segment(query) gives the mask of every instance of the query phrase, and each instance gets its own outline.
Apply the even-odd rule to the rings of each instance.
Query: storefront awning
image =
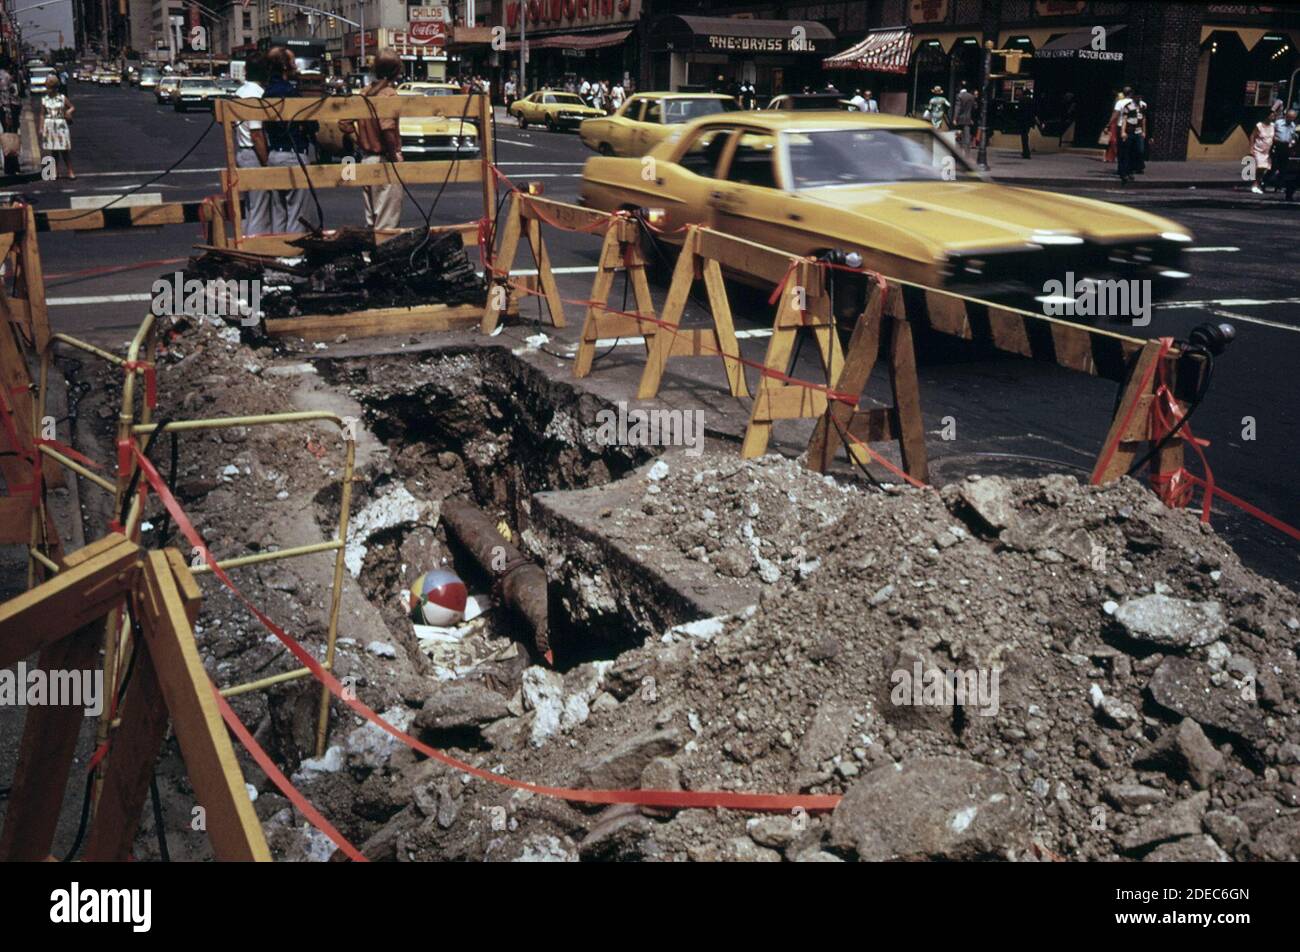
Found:
[[[529,51],[543,49],[566,49],[585,50],[608,47],[622,44],[631,33],[631,29],[610,31],[572,34],[560,34],[546,35],[533,39],[526,39]],[[518,40],[506,43],[506,49],[513,52],[518,51],[520,46]]]
[[[1073,59],[1122,61],[1124,56],[1122,51],[1114,49],[1111,39],[1125,28],[1123,24],[1103,27],[1085,27],[1074,30],[1044,44],[1035,51],[1035,58],[1054,59]],[[1097,29],[1105,29],[1103,34],[1096,33]]]
[[[799,54],[822,53],[831,46],[835,36],[824,24],[811,20],[771,20],[736,17],[710,17],[673,15],[663,17],[656,21],[651,31],[651,46],[654,51],[736,54]]]
[[[843,52],[823,60],[823,67],[830,69],[849,69],[904,74],[908,72],[908,62],[911,51],[911,39],[910,30],[904,27],[871,31],[863,41]]]

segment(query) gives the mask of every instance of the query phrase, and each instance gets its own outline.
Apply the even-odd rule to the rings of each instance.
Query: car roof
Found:
[[[457,84],[429,81],[405,81],[398,85],[419,88],[444,88],[457,89],[461,88]]]
[[[667,98],[690,99],[734,99],[735,97],[721,93],[679,92],[638,92],[631,98]]]
[[[736,113],[725,113],[697,119],[683,131],[689,131],[696,124],[741,123],[773,132],[804,129],[875,128],[912,129],[932,129],[930,122],[889,114],[849,112],[838,110],[768,110]]]

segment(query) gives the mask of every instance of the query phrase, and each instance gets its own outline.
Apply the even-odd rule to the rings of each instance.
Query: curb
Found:
[[[993,180],[1002,185],[1026,185],[1038,187],[1065,188],[1085,188],[1094,185],[1100,187],[1120,187],[1118,175],[1101,178],[1027,177],[1014,176],[1010,177],[999,177],[996,173],[990,172]],[[1128,187],[1136,189],[1233,190],[1239,189],[1239,182],[1217,179],[1193,181],[1163,180],[1159,179],[1145,180],[1139,175]]]

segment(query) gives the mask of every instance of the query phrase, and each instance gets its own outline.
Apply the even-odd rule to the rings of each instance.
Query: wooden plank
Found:
[[[678,329],[695,279],[695,264],[698,253],[701,230],[692,226],[688,230],[670,284],[660,316],[659,332],[649,343],[646,362],[639,385],[637,399],[642,400],[654,399],[660,389],[667,361],[671,355],[674,338],[679,334]]]
[[[65,637],[102,617],[120,601],[129,584],[132,571],[139,561],[139,549],[119,536],[111,537],[122,541],[107,550],[75,565],[68,564],[54,577],[0,605],[0,667],[6,667]]]
[[[113,735],[110,755],[107,759],[83,858],[90,862],[119,862],[128,860],[141,817],[152,774],[164,740],[169,720],[168,709],[149,650],[138,650],[121,710],[121,720]]]
[[[198,654],[187,608],[166,555],[155,550],[147,554],[143,575],[141,622],[148,650],[152,658],[197,799],[206,812],[206,825],[217,859],[229,861],[270,861],[270,855],[217,703],[215,691]]]
[[[868,443],[881,442],[892,442],[898,439],[899,429],[896,409],[891,407],[878,407],[856,412],[846,431],[858,439]]]
[[[743,398],[750,396],[744,374],[744,367],[740,360],[739,346],[735,333],[733,317],[720,266],[716,260],[706,259],[702,267],[702,274],[713,318],[715,342],[720,353],[729,390],[733,397]]]
[[[332,339],[340,334],[346,334],[351,338],[357,338],[434,331],[443,331],[472,328],[480,325],[483,309],[480,305],[431,305],[417,308],[387,308],[333,315],[319,315],[266,320],[266,332],[273,336],[295,336],[310,340]]]
[[[17,233],[23,231],[27,226],[25,207],[21,205],[12,205],[8,206],[0,206],[0,233]]]
[[[902,309],[894,313],[890,352],[890,377],[899,430],[899,443],[904,471],[914,479],[924,483],[928,481],[928,460],[924,437],[924,427],[922,418],[911,328]]]
[[[792,256],[786,252],[706,228],[699,228],[698,254],[703,258],[717,260],[723,267],[761,278],[773,284],[780,282],[788,273]]]
[[[583,231],[593,234],[601,234],[616,217],[610,213],[578,205],[517,192],[515,197],[523,202],[521,212],[526,219],[539,219],[552,226],[568,230]]]
[[[824,392],[797,385],[780,385],[765,389],[761,389],[756,397],[752,415],[754,420],[769,422],[787,419],[796,419],[813,416],[819,416],[826,411],[828,401]]]
[[[603,303],[607,301],[613,282],[614,273],[621,266],[622,260],[617,233],[613,228],[606,231],[602,245],[597,273],[593,283],[591,301]],[[574,377],[579,378],[587,376],[591,370],[596,342],[604,336],[600,331],[604,312],[593,306],[589,306],[585,313],[583,329],[574,363]]]
[[[1151,392],[1152,380],[1147,380],[1147,388],[1143,390],[1142,383],[1153,370],[1161,349],[1160,340],[1149,340],[1144,346],[1132,370],[1090,478],[1092,484],[1102,484],[1110,482],[1125,474],[1136,459],[1136,444],[1126,439],[1133,432],[1124,428],[1125,417],[1139,418],[1139,402],[1142,396]],[[1148,417],[1142,417],[1144,426]]]
[[[302,249],[290,244],[286,237],[273,235],[261,235],[241,238],[237,243],[238,250],[259,255],[297,257],[302,255]],[[447,226],[436,226],[429,229],[431,234],[442,234],[453,231],[461,233],[463,243],[467,246],[475,246],[477,242],[477,221]],[[376,231],[376,239],[381,243],[401,233],[401,229]]]
[[[30,325],[34,349],[39,354],[43,353],[51,340],[46,303],[45,284],[32,206],[25,206],[25,224],[21,240],[22,284],[28,304]]]
[[[547,302],[553,325],[558,328],[566,327],[564,306],[553,274],[548,252],[541,235],[540,221],[532,220],[528,222],[528,238],[537,266],[539,282],[544,296]]]
[[[484,173],[480,161],[474,160],[436,160],[400,163],[400,170],[394,171],[394,163],[362,164],[343,164],[248,168],[239,168],[237,191],[281,189],[325,189],[383,185],[443,184],[476,183],[481,181]]]
[[[0,861],[43,861],[49,856],[80,732],[86,716],[82,707],[48,705],[28,706],[3,829],[0,833]],[[98,668],[101,625],[99,617],[93,617],[75,630],[58,639],[42,639],[46,646],[40,653],[37,667],[46,672],[57,671],[84,672]],[[65,599],[53,598],[46,592],[47,608],[53,611]],[[5,667],[28,655],[24,653],[0,664]],[[0,637],[0,645],[8,645],[12,639]],[[39,591],[52,583],[48,582],[31,591]],[[64,578],[62,572],[54,581]]]
[[[364,98],[359,96],[312,98],[304,97],[218,100],[215,104],[214,118],[218,123],[227,124],[246,120],[335,122],[346,119],[425,118],[429,117],[474,120],[478,118],[480,106],[476,100],[486,96],[457,94],[448,96],[401,96]]]
[[[69,231],[85,231],[137,227],[152,227],[173,224],[197,223],[200,219],[203,202],[170,202],[153,205],[121,206],[107,211],[80,209],[55,209],[37,214],[37,230],[54,232]]]
[[[876,285],[871,291],[867,306],[854,325],[841,371],[833,386],[835,392],[859,395],[864,391],[878,357],[885,296]],[[816,425],[807,454],[808,466],[816,472],[826,472],[842,443],[841,431],[850,432],[850,424],[855,418],[855,408],[842,401],[836,400],[828,402],[827,413]],[[889,293],[897,297],[901,293],[897,285],[891,285]]]
[[[486,262],[483,263],[489,286],[487,300],[480,325],[480,331],[485,334],[493,333],[512,295],[518,293],[509,284],[509,273],[513,267],[521,232],[521,194],[515,193],[511,200],[500,241],[500,247],[493,257],[492,264],[495,271],[486,274]]]
[[[780,304],[774,322],[773,333],[769,341],[764,363],[766,369],[782,374],[788,373],[797,332],[795,328],[802,324],[802,318],[794,306],[792,293],[786,291],[781,294]],[[751,418],[742,443],[742,458],[749,459],[763,455],[769,443],[772,427],[771,419],[762,419],[758,415],[761,406],[766,413],[769,407],[762,398],[770,391],[782,386],[774,377],[764,374],[761,378],[751,414]]]

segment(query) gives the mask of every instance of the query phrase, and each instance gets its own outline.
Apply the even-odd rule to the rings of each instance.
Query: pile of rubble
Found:
[[[358,468],[336,673],[385,718],[476,766],[513,778],[557,786],[843,794],[834,813],[762,815],[705,809],[587,808],[485,782],[418,755],[336,706],[326,756],[310,758],[318,689],[307,680],[235,698],[236,711],[329,819],[374,859],[585,859],[827,861],[858,859],[1300,859],[1299,597],[1243,568],[1227,545],[1190,513],[1168,510],[1135,481],[1097,489],[1060,476],[1018,481],[972,477],[936,492],[840,483],[777,457],[740,462],[732,446],[698,456],[668,453],[600,486],[547,493],[550,508],[569,495],[589,514],[585,546],[570,545],[541,517],[522,534],[521,547],[542,562],[561,592],[551,611],[625,618],[639,632],[653,616],[635,585],[613,585],[614,553],[683,588],[729,587],[730,609],[658,630],[640,645],[551,670],[519,645],[520,627],[495,609],[437,658],[407,623],[397,597],[421,570],[455,558],[438,513],[445,497],[471,495],[486,469],[442,448],[405,467],[403,446],[378,441],[362,420],[356,429]],[[183,440],[177,492],[219,557],[327,538],[337,511],[342,441],[324,428],[309,431],[233,430]],[[161,413],[193,416],[332,406],[345,415],[367,411],[297,358],[247,348],[225,330],[192,328],[160,371]],[[208,577],[198,645],[210,672],[222,686],[285,668],[284,650]],[[250,597],[318,653],[323,646],[330,562],[327,557],[273,563],[235,573]],[[277,857],[325,860],[333,850],[250,764],[245,771]],[[177,757],[161,779],[168,816],[188,816],[190,799]],[[146,816],[135,855],[153,856],[152,820]],[[580,433],[599,401],[585,400],[574,421]],[[112,409],[102,423],[107,457]]]

